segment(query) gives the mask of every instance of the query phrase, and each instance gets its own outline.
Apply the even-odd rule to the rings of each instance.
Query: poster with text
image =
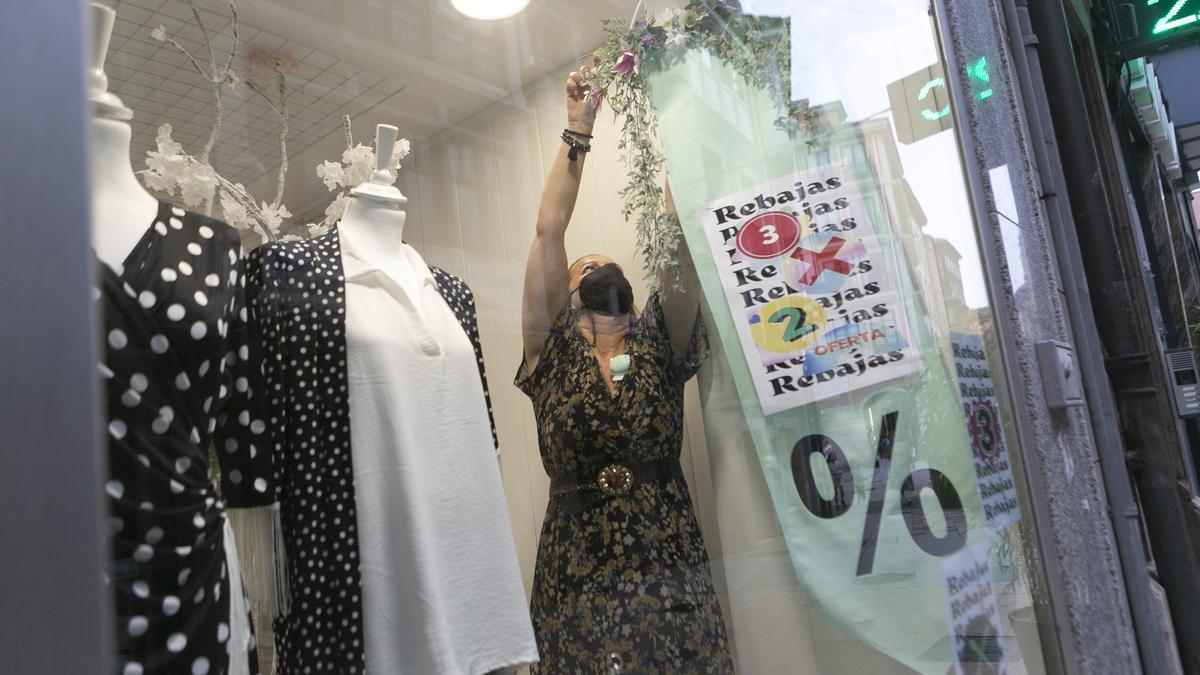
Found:
[[[670,190],[700,283],[713,354],[698,378],[702,417],[714,484],[714,507],[721,521],[722,567],[736,581],[735,603],[770,597],[770,611],[734,612],[731,629],[742,636],[795,635],[766,649],[739,648],[739,667],[757,672],[875,672],[903,667],[923,675],[945,675],[954,670],[953,637],[947,626],[942,561],[991,537],[981,512],[974,456],[950,356],[945,294],[932,294],[947,259],[925,257],[932,243],[923,206],[943,197],[943,189],[911,188],[887,117],[852,118],[831,113],[829,125],[809,133],[778,126],[778,106],[718,57],[696,51],[646,73],[660,132]],[[937,176],[961,166],[951,151],[937,165]],[[713,92],[730,92],[729,105],[713,105]],[[872,669],[878,654],[887,655],[889,666]],[[836,644],[838,649],[811,649],[813,644]]]
[[[1009,454],[1000,422],[999,404],[983,343],[979,336],[955,332],[951,332],[952,353],[963,411],[967,426],[976,472],[976,478],[987,524],[990,530],[998,531],[1020,520],[1019,504]]]
[[[703,225],[752,376],[763,413],[769,415],[917,372],[922,360],[911,340],[894,275],[889,271],[868,212],[846,166],[835,164],[790,174],[709,202],[703,210]]]
[[[982,542],[944,560],[942,564],[948,632],[953,640],[955,675],[1005,675],[1008,671],[1004,638],[1001,632],[1001,622],[997,607],[993,579],[988,557],[988,543]]]

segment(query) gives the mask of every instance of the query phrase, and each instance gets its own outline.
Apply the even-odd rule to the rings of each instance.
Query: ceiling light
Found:
[[[514,15],[525,9],[530,0],[451,0],[451,3],[456,10],[468,17],[484,20],[493,20],[506,18]]]

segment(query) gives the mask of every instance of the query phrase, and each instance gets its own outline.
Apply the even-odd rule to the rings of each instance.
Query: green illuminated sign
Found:
[[[928,98],[931,91],[938,87],[945,87],[945,82],[944,77],[937,77],[923,84],[916,98],[919,101],[924,101]],[[936,112],[928,108],[921,109],[921,116],[928,121],[934,121],[950,115],[950,106],[948,103]]]
[[[1187,45],[1200,43],[1200,0],[1135,0],[1131,3],[1120,3],[1116,5],[1118,32],[1121,36],[1120,47],[1127,60]]]
[[[941,64],[937,63],[888,85],[888,89],[898,141],[904,144],[909,144],[952,127],[950,98]],[[969,93],[976,101],[985,101],[994,95],[990,82],[987,57],[981,57],[966,66]]]
[[[967,66],[967,73],[971,81],[973,95],[976,99],[981,101],[991,97],[994,93],[990,85],[990,77],[987,69],[988,65],[985,57],[980,57],[977,61],[973,62]]]
[[[1170,5],[1170,9],[1153,23],[1151,30],[1152,35],[1159,35],[1200,22],[1200,10],[1193,6],[1189,9],[1185,9],[1189,2],[1193,5],[1200,5],[1194,0],[1177,0],[1174,4]],[[1146,8],[1154,8],[1157,4],[1162,10],[1168,4],[1157,0],[1146,0]]]

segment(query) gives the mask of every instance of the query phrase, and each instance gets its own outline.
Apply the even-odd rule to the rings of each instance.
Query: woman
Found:
[[[682,439],[684,383],[694,375],[708,350],[703,325],[698,319],[698,292],[652,295],[641,312],[634,310],[632,289],[621,267],[603,255],[587,255],[568,266],[563,238],[575,204],[596,110],[584,84],[590,70],[587,66],[566,81],[568,126],[543,192],[535,237],[526,268],[523,304],[524,358],[515,383],[533,400],[543,464],[551,479],[550,503],[539,543],[531,610],[542,661],[534,673],[733,673],[721,612],[711,580],[708,559],[679,463]]]

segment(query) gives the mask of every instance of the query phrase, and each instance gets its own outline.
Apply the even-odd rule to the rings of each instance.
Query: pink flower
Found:
[[[622,54],[618,61],[612,68],[612,72],[618,73],[627,76],[627,77],[636,71],[637,67],[637,61],[635,56],[632,51],[625,50]]]
[[[592,107],[593,111],[598,111],[603,99],[603,91],[599,89],[595,89],[588,93],[588,100]]]

